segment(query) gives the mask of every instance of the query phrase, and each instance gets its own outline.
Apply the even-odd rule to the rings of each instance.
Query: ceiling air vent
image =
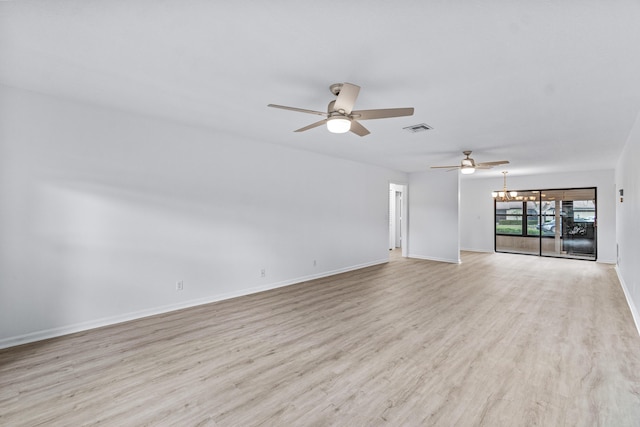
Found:
[[[403,129],[408,131],[409,132],[414,133],[421,132],[433,129],[432,127],[424,123],[420,123],[422,124],[411,125],[413,126],[404,127]]]

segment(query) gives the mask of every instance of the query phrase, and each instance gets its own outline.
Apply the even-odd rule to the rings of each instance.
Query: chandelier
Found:
[[[503,190],[496,192],[497,191],[492,192],[492,196],[496,201],[500,201],[504,202],[514,200],[517,198],[518,193],[515,191],[508,191],[507,188],[506,177],[507,171],[502,171],[504,178]]]

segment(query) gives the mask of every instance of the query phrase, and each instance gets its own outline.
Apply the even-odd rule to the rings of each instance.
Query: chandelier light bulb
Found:
[[[518,191],[508,191],[507,188],[506,177],[507,171],[502,171],[504,182],[503,191],[496,192],[496,191],[492,192],[492,196],[495,200],[499,198],[502,202],[517,198],[518,200],[522,200],[525,198],[522,196],[518,198]]]

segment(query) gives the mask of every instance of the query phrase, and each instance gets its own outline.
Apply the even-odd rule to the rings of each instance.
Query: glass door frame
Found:
[[[502,210],[498,214],[498,203],[505,202],[494,199],[494,251],[500,253],[514,253],[550,257],[597,261],[597,187],[573,187],[571,188],[539,189],[529,190],[518,190],[518,197],[508,201],[512,204],[516,202],[523,203],[519,213],[517,207],[510,209],[515,213],[509,213],[509,208]],[[584,200],[593,200],[593,221],[585,221],[586,225],[580,227],[576,226],[572,229],[593,235],[593,253],[588,252],[587,255],[582,256],[574,252],[569,252],[562,250],[571,230],[561,227],[558,232],[553,227],[556,242],[554,252],[543,251],[543,242],[548,242],[551,236],[545,234],[544,224],[549,224],[542,219],[549,216],[541,212],[542,202],[550,200],[545,200],[545,194],[564,194],[573,191],[592,191],[593,199],[589,198]],[[514,217],[520,217],[520,234],[515,233],[512,229],[504,233],[498,233],[499,222],[513,223],[513,219],[509,220],[509,216]],[[537,216],[536,234],[530,234],[536,231],[531,227],[535,224],[528,220],[533,216]],[[529,207],[530,202],[536,203],[535,214],[531,214]],[[572,217],[570,221],[573,227],[575,212],[571,210]],[[570,197],[566,202],[583,200]],[[537,249],[532,244],[532,239],[537,240]],[[506,219],[508,221],[502,221],[498,218]],[[560,203],[566,200],[560,198]],[[559,216],[564,217],[561,211]],[[563,223],[568,223],[566,218]],[[553,210],[555,215],[555,206]]]

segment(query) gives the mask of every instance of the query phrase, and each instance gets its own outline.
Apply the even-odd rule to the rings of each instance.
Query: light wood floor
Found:
[[[531,426],[640,426],[640,340],[612,266],[591,262],[506,254],[463,253],[461,265],[397,258],[386,264],[280,289],[0,351],[0,426],[76,426],[97,424],[111,426],[351,426]]]

